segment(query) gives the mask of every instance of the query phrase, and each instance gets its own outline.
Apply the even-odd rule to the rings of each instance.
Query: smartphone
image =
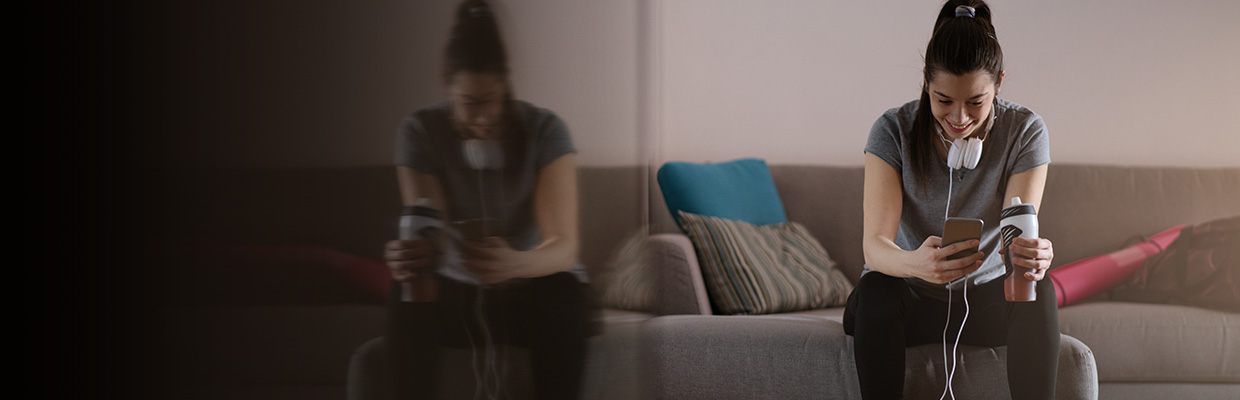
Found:
[[[946,247],[954,243],[969,240],[980,239],[983,225],[983,220],[972,218],[954,218],[948,218],[945,223],[940,247]],[[952,260],[966,257],[978,252],[979,248],[973,247],[948,256],[947,259]]]
[[[498,221],[491,219],[471,219],[467,220],[452,221],[451,223],[460,234],[462,239],[470,241],[480,241],[488,236],[494,236],[498,235]]]

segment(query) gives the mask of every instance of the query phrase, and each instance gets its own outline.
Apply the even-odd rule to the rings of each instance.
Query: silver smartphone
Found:
[[[969,240],[980,239],[983,226],[983,220],[972,218],[954,218],[948,218],[944,225],[941,247],[945,247],[958,242]],[[952,260],[967,257],[979,251],[978,247],[973,247],[948,256],[947,259]]]

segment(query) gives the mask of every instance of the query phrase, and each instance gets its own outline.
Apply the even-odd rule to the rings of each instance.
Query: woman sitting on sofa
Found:
[[[950,0],[941,9],[925,54],[924,81],[920,98],[887,111],[873,124],[865,149],[864,212],[864,254],[867,267],[847,303],[844,322],[846,334],[854,336],[855,358],[863,398],[892,399],[903,397],[905,347],[943,342],[945,359],[954,342],[989,347],[1007,345],[1009,390],[1013,399],[1050,399],[1054,396],[1060,338],[1054,289],[1043,277],[1054,255],[1048,239],[1016,239],[1008,249],[1000,249],[999,212],[1013,196],[1039,207],[1050,160],[1047,132],[1041,117],[1025,107],[997,97],[1004,79],[1003,59],[987,3],[979,0]],[[1005,302],[1003,252],[1011,252],[1014,265],[1031,269],[1023,278],[1037,282],[1035,302]],[[940,239],[946,216],[982,219],[985,223],[981,239],[946,245]],[[948,256],[974,247],[982,250],[964,258],[948,260]],[[975,161],[959,155],[982,152]],[[975,137],[974,150],[963,151]]]
[[[534,396],[541,399],[570,399],[578,396],[584,364],[588,315],[584,271],[578,263],[577,192],[575,151],[565,124],[550,111],[513,99],[506,54],[494,15],[485,1],[469,0],[460,5],[444,55],[443,77],[449,100],[416,111],[404,121],[397,138],[397,176],[403,203],[410,206],[422,199],[441,212],[450,229],[460,234],[441,235],[441,240],[394,240],[387,243],[385,256],[396,282],[390,297],[386,340],[391,370],[392,394],[398,399],[437,398],[438,345],[473,348],[476,393],[498,398],[503,391],[504,363],[495,346],[500,343],[518,344],[530,348]]]

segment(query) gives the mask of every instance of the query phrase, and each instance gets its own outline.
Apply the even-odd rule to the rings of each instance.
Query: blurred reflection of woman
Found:
[[[396,158],[398,183],[404,204],[412,205],[420,198],[439,209],[464,238],[435,240],[394,240],[387,242],[385,257],[396,281],[388,308],[387,342],[394,399],[437,398],[438,346],[473,348],[476,392],[492,398],[500,394],[504,365],[494,346],[501,342],[530,348],[534,395],[541,400],[578,398],[585,354],[588,314],[584,271],[578,263],[577,189],[575,151],[565,124],[552,112],[513,98],[506,55],[495,17],[485,1],[469,0],[460,5],[444,55],[443,76],[449,100],[416,111],[405,120],[398,134]],[[405,287],[416,288],[412,298],[401,298]]]

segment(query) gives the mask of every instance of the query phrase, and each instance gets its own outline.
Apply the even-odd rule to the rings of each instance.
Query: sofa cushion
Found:
[[[643,381],[649,391],[644,398],[669,399],[794,399],[804,398],[859,399],[860,392],[851,337],[846,335],[840,322],[820,317],[791,314],[726,317],[708,316],[665,316],[650,319],[642,328],[644,341],[641,351]],[[1006,346],[992,348],[961,345],[960,364],[953,382],[954,397],[962,399],[1002,399],[1008,397]],[[1069,336],[1061,336],[1056,393],[1056,399],[1098,399],[1098,382],[1093,357],[1087,346]],[[944,364],[941,344],[930,344],[906,348],[904,395],[910,399],[939,399],[944,387]]]
[[[1094,302],[1062,308],[1059,315],[1061,332],[1078,338],[1093,350],[1098,364],[1098,376],[1103,381],[1220,382],[1240,382],[1240,324],[1240,314],[1182,306],[1115,302]]]
[[[673,217],[678,218],[678,211],[748,222],[757,225],[780,223],[787,221],[783,206],[765,161],[758,159],[740,159],[724,163],[704,164],[681,162],[668,162],[658,170],[657,177],[667,208]]]
[[[599,315],[602,333],[589,339],[581,399],[638,399],[641,388],[637,380],[640,368],[638,359],[640,344],[640,330],[645,321],[651,318],[651,314],[605,309]],[[348,398],[354,400],[389,400],[384,339],[380,336],[355,349],[348,367]],[[473,398],[477,395],[471,361],[475,355],[473,349],[442,348],[438,375],[440,388],[439,399],[458,399]],[[505,371],[502,375],[503,398],[516,400],[533,398],[528,349],[516,346],[501,346],[500,358]]]
[[[800,224],[788,223],[759,226],[745,222],[692,214],[681,211],[679,218],[695,246],[709,293],[716,308],[724,314],[761,314],[827,307],[844,304],[853,286],[835,266],[821,245]]]
[[[1158,400],[1175,399],[1179,400],[1190,399],[1235,399],[1240,391],[1240,384],[1206,383],[1173,383],[1151,382],[1108,382],[1099,384],[1099,400]]]
[[[845,310],[845,307],[835,307],[800,311],[784,314],[782,315],[801,317],[811,317],[831,320],[842,323]]]
[[[383,334],[384,307],[376,305],[336,305],[332,306],[228,307],[185,307],[169,308],[164,320],[166,336],[161,350],[167,355],[169,375],[177,392],[186,391],[193,392],[209,386],[226,387],[251,386],[344,386],[348,363],[354,349],[372,338]]]

